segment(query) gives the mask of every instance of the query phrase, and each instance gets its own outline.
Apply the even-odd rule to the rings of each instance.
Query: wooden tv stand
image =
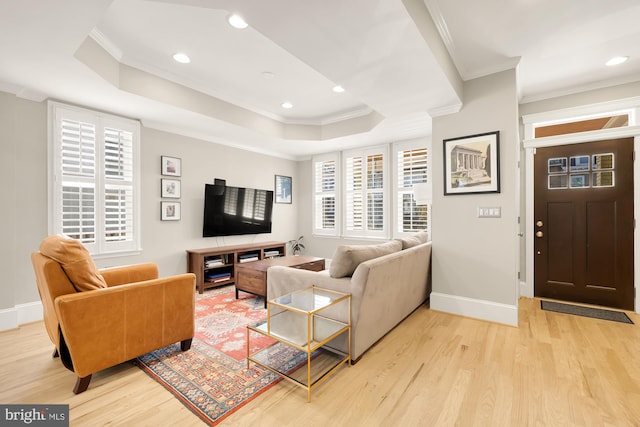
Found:
[[[271,242],[260,242],[249,244],[187,250],[187,264],[188,272],[196,274],[196,286],[200,295],[206,289],[235,283],[236,275],[235,267],[241,263],[271,258],[282,257],[286,255],[286,242],[269,241]]]

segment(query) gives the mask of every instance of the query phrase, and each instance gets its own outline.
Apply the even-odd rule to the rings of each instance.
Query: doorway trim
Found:
[[[634,153],[640,153],[640,97],[628,99],[546,112],[523,116],[524,132],[523,147],[524,151],[525,197],[525,228],[524,232],[525,242],[525,282],[520,285],[520,295],[533,298],[534,294],[534,189],[533,178],[534,155],[537,148],[599,141],[611,139],[634,137]],[[629,111],[629,126],[617,128],[540,138],[534,138],[534,124],[575,117],[577,121],[586,115],[617,111],[623,109]],[[634,305],[636,313],[640,313],[640,293],[638,289],[640,282],[640,235],[637,225],[634,229],[634,286],[635,292]],[[634,219],[640,218],[640,168],[634,160]]]

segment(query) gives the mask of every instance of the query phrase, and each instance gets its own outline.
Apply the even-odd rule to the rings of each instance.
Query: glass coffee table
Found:
[[[351,294],[329,290],[313,286],[268,301],[267,312],[267,319],[247,327],[247,369],[251,361],[306,389],[309,402],[311,398],[311,390],[339,368],[343,364],[350,364],[351,330]],[[259,334],[273,339],[272,343],[251,354],[251,334]],[[336,348],[344,348],[345,337],[347,353]],[[279,349],[275,346],[285,347]]]

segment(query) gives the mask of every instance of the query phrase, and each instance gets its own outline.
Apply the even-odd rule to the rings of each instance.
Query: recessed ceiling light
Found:
[[[619,56],[617,57],[611,58],[610,60],[606,62],[606,65],[609,66],[613,66],[621,64],[627,61],[630,58],[627,56]]]
[[[233,14],[228,17],[228,21],[231,26],[238,29],[244,29],[248,27],[248,25],[244,19],[239,15],[235,14]]]
[[[282,108],[289,109],[290,109],[294,106],[293,105],[292,103],[287,101],[288,102],[283,102],[282,104]]]
[[[185,64],[190,63],[190,59],[186,54],[182,53],[177,53],[173,55],[173,59],[178,62],[181,63]]]
[[[339,85],[335,85],[332,90],[336,93],[342,93],[346,90],[341,86]]]
[[[276,77],[275,76],[275,74],[271,72],[267,71],[265,71],[261,73],[263,77],[268,79]]]

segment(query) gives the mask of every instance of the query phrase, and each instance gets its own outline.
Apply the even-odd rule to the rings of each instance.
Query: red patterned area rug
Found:
[[[263,299],[242,293],[237,301],[233,285],[207,291],[196,296],[196,332],[190,351],[180,352],[179,343],[150,353],[138,358],[138,366],[150,376],[170,391],[189,409],[210,425],[215,425],[280,380],[278,376],[252,363],[248,370],[246,360],[246,326],[266,318]],[[289,347],[276,345],[270,357],[287,370],[298,365],[304,361],[297,358]],[[252,334],[251,342],[252,352],[269,344],[271,339]]]

